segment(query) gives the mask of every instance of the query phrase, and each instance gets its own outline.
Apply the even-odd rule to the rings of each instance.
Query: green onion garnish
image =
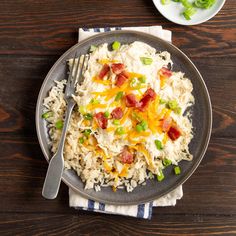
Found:
[[[62,120],[58,120],[55,124],[55,127],[58,129],[62,129],[63,127],[63,121]]]
[[[181,107],[180,109],[179,105],[176,100],[172,100],[167,103],[167,107],[172,110],[177,114],[181,114]]]
[[[81,106],[79,107],[79,111],[83,116],[86,112],[86,110],[85,106]]]
[[[84,143],[84,138],[82,137],[79,138],[79,143],[82,144]]]
[[[160,99],[159,102],[161,104],[166,104],[168,102],[166,100],[162,99]]]
[[[120,121],[116,119],[114,119],[113,122],[114,125],[119,125],[120,123]]]
[[[171,160],[165,158],[163,161],[162,161],[164,166],[168,166],[172,164]]]
[[[121,91],[116,94],[115,101],[119,101],[123,96],[123,92]]]
[[[175,174],[178,175],[181,173],[181,170],[179,166],[175,166],[174,169]]]
[[[86,138],[87,137],[91,134],[92,131],[89,129],[87,129],[83,131],[83,132]]]
[[[143,127],[139,124],[137,124],[136,127],[136,131],[138,132],[142,132],[143,131]]]
[[[98,48],[94,45],[91,45],[89,51],[89,52],[93,52]]]
[[[192,15],[194,15],[196,13],[196,9],[193,7],[189,7],[187,8],[186,8],[182,14],[183,14],[186,20],[190,20]]]
[[[140,124],[142,127],[144,131],[148,128],[148,124],[147,121],[143,120],[142,120]]]
[[[202,8],[207,9],[211,7],[215,4],[215,0],[195,0],[194,2],[194,6],[198,8]]]
[[[53,112],[52,111],[48,111],[44,113],[43,112],[42,117],[44,119],[46,119],[53,116]]]
[[[99,104],[99,100],[92,98],[90,102],[92,104]]]
[[[114,41],[112,45],[112,49],[114,50],[118,50],[120,48],[121,44],[119,41]]]
[[[104,111],[104,115],[107,119],[108,118],[110,114],[107,110],[105,113]]]
[[[153,59],[148,57],[140,57],[141,62],[145,65],[151,65],[153,61]]]
[[[145,75],[139,78],[140,83],[146,83],[146,76]]]
[[[125,131],[123,127],[118,127],[120,128],[117,128],[115,133],[119,135],[121,135],[125,134]]]
[[[90,113],[86,113],[84,116],[85,119],[88,120],[92,120],[93,119],[93,115]]]
[[[159,175],[157,175],[157,180],[160,182],[165,178],[163,172],[161,170]]]
[[[155,142],[156,147],[158,150],[162,150],[163,148],[161,141],[157,140],[153,141]]]

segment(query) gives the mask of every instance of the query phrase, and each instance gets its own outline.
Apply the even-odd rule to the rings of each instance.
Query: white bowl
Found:
[[[178,2],[171,1],[169,4],[163,5],[160,0],[153,0],[154,5],[155,5],[158,10],[164,17],[173,22],[177,24],[184,25],[193,25],[200,24],[210,19],[216,15],[220,10],[223,6],[225,2],[225,0],[216,0],[216,2],[211,8],[207,9],[203,9],[197,8],[197,12],[191,17],[191,20],[186,20],[182,14],[184,8],[182,4]]]

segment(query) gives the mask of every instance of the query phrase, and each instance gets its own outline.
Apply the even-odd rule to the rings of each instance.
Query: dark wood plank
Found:
[[[179,216],[174,214],[169,215],[155,214],[152,220],[142,220],[125,217],[104,215],[93,213],[86,214],[79,212],[71,216],[63,214],[4,214],[4,216],[0,213],[0,231],[1,235],[41,235],[95,235],[110,235],[124,236],[128,235],[132,236],[143,235],[190,235],[194,236],[205,235],[236,235],[236,219],[229,216],[208,215],[204,216],[198,215],[183,215]]]
[[[13,5],[11,1],[5,1],[1,3],[0,26],[0,54],[23,55],[60,55],[77,41],[77,27],[131,26],[140,25],[162,25],[166,28],[172,30],[174,43],[182,49],[189,55],[193,57],[223,57],[236,55],[235,39],[236,31],[236,7],[233,0],[227,0],[222,10],[211,20],[198,26],[187,27],[179,26],[166,20],[160,14],[155,8],[152,1],[131,0],[125,4],[123,0],[113,1],[108,0],[100,1],[93,0],[87,1],[84,0],[76,1],[71,0],[65,1],[56,0],[52,1],[38,1],[36,2],[24,0],[16,0]]]

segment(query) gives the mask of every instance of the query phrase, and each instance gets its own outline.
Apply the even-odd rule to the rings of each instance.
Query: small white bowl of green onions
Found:
[[[155,5],[158,10],[164,17],[173,22],[182,25],[194,25],[202,23],[210,19],[216,15],[220,10],[223,6],[225,2],[225,0],[153,0],[154,5]]]

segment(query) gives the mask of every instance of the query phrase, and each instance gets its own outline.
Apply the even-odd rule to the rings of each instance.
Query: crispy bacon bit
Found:
[[[120,87],[124,84],[127,79],[127,77],[125,77],[122,73],[116,76],[116,80],[115,85],[119,87]]]
[[[175,126],[171,126],[167,134],[168,134],[169,138],[174,141],[180,137],[181,133],[179,129]]]
[[[134,160],[133,154],[131,152],[130,153],[126,147],[125,147],[123,151],[122,150],[120,157],[121,155],[121,159],[122,163],[131,164]]]
[[[162,129],[165,133],[166,132],[170,129],[172,123],[172,119],[169,115],[169,117],[163,119],[162,122]]]
[[[160,74],[161,75],[167,78],[168,78],[172,75],[172,71],[166,68],[167,67],[162,67],[159,72]]]
[[[121,119],[123,116],[123,111],[121,107],[119,107],[115,108],[111,113],[111,116],[115,119]]]
[[[117,75],[121,73],[124,69],[125,67],[125,65],[121,63],[113,63],[111,66],[112,72]]]
[[[103,129],[106,129],[108,124],[108,119],[105,117],[104,112],[100,112],[96,114],[95,113],[95,117],[97,121],[99,126]]]
[[[127,107],[138,107],[139,103],[137,100],[135,95],[131,93],[125,96],[125,102]]]
[[[108,64],[104,64],[98,76],[100,78],[98,79],[103,79],[108,73],[110,70],[110,68]]]
[[[150,101],[152,101],[156,98],[156,94],[154,90],[150,88],[144,93],[144,94],[142,98],[139,103],[140,104],[139,109],[142,111],[146,110],[145,109],[148,105]]]
[[[128,77],[130,76],[128,72],[124,70],[124,72],[123,70],[120,74],[126,77],[126,78],[130,78]]]

